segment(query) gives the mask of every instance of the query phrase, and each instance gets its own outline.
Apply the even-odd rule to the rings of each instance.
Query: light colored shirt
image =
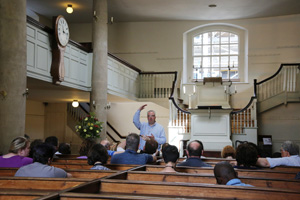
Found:
[[[232,179],[226,183],[226,185],[237,186],[243,186],[254,187],[252,185],[243,183],[239,180],[241,179],[236,178],[234,179]]]
[[[289,157],[275,158],[266,158],[268,161],[270,165],[270,168],[273,168],[277,166],[300,166],[300,159],[299,155],[293,155]]]
[[[153,125],[149,125],[149,123],[147,122],[140,122],[140,109],[139,111],[138,109],[133,118],[133,122],[136,127],[140,130],[140,135],[150,136],[153,135],[155,140],[157,141],[159,145],[158,150],[160,150],[160,146],[166,142],[166,138],[163,126],[155,122]],[[140,144],[139,149],[142,150],[143,150],[144,147],[146,142],[141,138],[140,139]]]

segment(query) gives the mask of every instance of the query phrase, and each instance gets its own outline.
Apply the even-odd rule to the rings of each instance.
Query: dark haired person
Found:
[[[256,164],[258,158],[258,154],[257,150],[253,144],[245,143],[241,143],[237,148],[236,152],[236,156],[237,166],[234,168],[249,169],[257,169]]]
[[[258,158],[256,165],[262,167],[268,167],[273,168],[277,166],[300,166],[299,147],[297,144],[291,141],[285,141],[282,145],[280,150],[281,152],[281,158]]]
[[[177,160],[178,160],[179,156],[179,152],[177,147],[173,145],[166,145],[162,150],[162,154],[165,164],[166,162],[165,167],[161,172],[176,172],[175,168]]]
[[[153,138],[149,138],[151,139],[146,140],[146,142],[143,150],[142,153],[153,154],[157,152],[158,146],[158,142]]]
[[[90,138],[86,138],[82,143],[79,151],[80,156],[76,158],[81,159],[87,159],[87,155],[89,151],[92,147],[92,146],[96,144],[95,140],[94,140]]]
[[[216,164],[214,168],[214,175],[218,184],[224,185],[239,186],[246,186],[253,187],[252,185],[246,184],[241,182],[240,179],[238,179],[237,173],[232,166],[232,165],[225,161],[224,161]]]
[[[139,147],[140,136],[138,134],[134,133],[130,133],[126,138],[126,143],[125,152],[113,155],[110,162],[112,164],[130,164],[143,165],[147,163],[151,163],[156,161],[156,159],[157,159],[155,155],[143,154],[138,154],[137,151]]]
[[[60,145],[59,143],[58,151],[60,154],[67,155],[71,154],[71,149],[70,144],[66,143],[61,143]]]
[[[99,144],[95,144],[90,150],[88,153],[87,160],[89,165],[93,165],[94,166],[90,169],[97,170],[110,170],[110,169],[102,165],[106,164],[109,156],[107,152],[107,150],[103,145]]]
[[[37,139],[33,140],[30,144],[30,148],[29,157],[32,158],[33,158],[33,156],[34,148],[38,145],[43,144],[43,140],[39,139]]]
[[[22,167],[16,172],[15,176],[18,177],[40,177],[57,178],[61,178],[72,177],[72,175],[68,173],[67,173],[62,169],[51,166],[48,166],[51,164],[55,150],[53,146],[48,144],[43,143],[45,144],[37,145],[34,150],[33,155],[33,163]]]
[[[24,137],[22,136],[20,136],[12,140],[11,145],[10,143],[9,153],[2,156],[0,156],[0,167],[14,167],[16,168],[24,166],[29,164],[33,162],[32,158],[26,157],[29,155],[30,147],[30,141]]]
[[[187,160],[176,165],[179,166],[183,166],[200,167],[210,167],[212,166],[206,163],[201,160],[201,156],[203,152],[203,146],[202,142],[198,140],[191,141],[188,145],[186,152],[187,156]]]
[[[228,145],[224,147],[221,152],[221,157],[227,159],[235,159],[236,157],[236,152],[234,148],[230,145]]]

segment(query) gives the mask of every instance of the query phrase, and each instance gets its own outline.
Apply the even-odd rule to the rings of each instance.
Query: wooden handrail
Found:
[[[121,63],[125,65],[129,68],[139,73],[142,71],[136,67],[135,66],[131,64],[126,61],[125,61],[118,57],[108,52],[108,56],[113,58]]]
[[[177,79],[177,71],[168,71],[166,72],[140,72],[140,74],[175,74],[175,75]]]
[[[252,104],[254,100],[255,99],[258,97],[252,96],[249,102],[243,109],[235,111],[233,111],[229,114],[235,114],[243,112],[247,110]]]
[[[108,121],[107,124],[118,136],[119,137],[122,139],[126,139],[126,136],[123,136],[115,129],[114,128]]]
[[[179,107],[176,103],[174,99],[174,97],[170,97],[169,100],[171,100],[173,104],[174,104],[176,108],[182,112],[187,114],[191,114],[191,112],[187,111],[184,110]]]
[[[278,75],[281,70],[282,70],[283,66],[293,66],[298,65],[299,71],[300,69],[300,63],[284,63],[280,65],[280,67],[276,73],[269,77],[257,83],[256,85],[258,85],[270,80],[271,79]]]

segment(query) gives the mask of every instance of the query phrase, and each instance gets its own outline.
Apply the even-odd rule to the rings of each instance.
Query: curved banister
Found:
[[[192,114],[190,112],[182,109],[177,105],[174,99],[174,97],[170,97],[169,100],[171,100],[174,106],[180,111],[187,114]]]
[[[253,102],[256,98],[255,96],[252,96],[248,104],[242,109],[236,111],[232,111],[230,114],[234,114],[241,113],[245,111],[251,106]]]
[[[276,73],[269,77],[255,84],[257,85],[261,84],[267,81],[268,81],[273,78],[279,74],[283,67],[284,66],[293,66],[298,65],[298,68],[300,68],[300,63],[283,63],[285,64],[281,64],[280,67]]]

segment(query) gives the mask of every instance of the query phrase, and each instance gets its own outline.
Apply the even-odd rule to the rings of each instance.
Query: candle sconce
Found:
[[[196,72],[196,78],[195,82],[198,82],[198,70],[201,70],[202,69],[202,65],[199,66],[201,67],[195,67],[193,64],[193,68]]]

